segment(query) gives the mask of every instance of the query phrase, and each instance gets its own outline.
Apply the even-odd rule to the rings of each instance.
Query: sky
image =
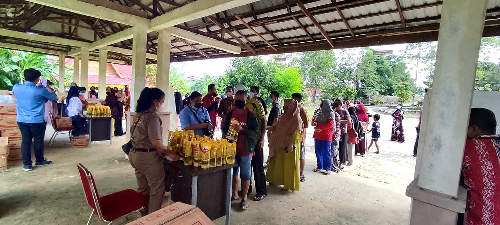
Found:
[[[171,66],[181,70],[186,76],[186,78],[193,79],[193,80],[200,79],[206,74],[211,76],[215,76],[217,77],[223,75],[230,66],[230,62],[232,58],[224,58],[220,59],[210,59],[193,61],[183,62],[173,62]],[[394,45],[385,45],[370,47],[376,50],[392,50],[394,55],[402,55],[406,47],[406,44],[396,44]],[[413,78],[417,75],[417,71],[414,64],[410,63],[407,63],[408,69],[412,78]],[[417,86],[425,86],[423,82],[426,81],[426,75],[421,73],[419,74],[417,81]],[[271,57],[271,55],[265,55],[261,57],[265,60],[269,60]],[[339,57],[341,50],[335,49],[334,51],[336,56]],[[498,59],[498,53],[496,57],[492,57]],[[341,58],[337,60],[342,60]]]

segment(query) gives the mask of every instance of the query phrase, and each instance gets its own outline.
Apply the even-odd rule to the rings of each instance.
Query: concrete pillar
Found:
[[[79,66],[80,56],[78,55],[76,56],[74,56],[73,75],[73,82],[74,82],[78,85],[80,85],[80,79],[79,72],[80,74]]]
[[[89,89],[88,84],[88,72],[89,54],[89,48],[82,47],[81,49],[81,53],[80,58],[81,56],[81,61],[80,86],[84,87],[88,89]]]
[[[64,92],[64,90],[65,84],[64,86],[65,78],[65,57],[66,57],[65,53],[62,53],[62,51],[59,55],[59,92]]]
[[[146,80],[146,58],[147,36],[147,27],[143,26],[135,26],[134,29],[133,39],[132,58],[132,68],[131,93],[131,110],[135,110],[135,105],[139,97],[141,92],[146,85],[145,78]]]
[[[160,30],[158,38],[157,67],[156,83],[156,87],[162,89],[166,93],[170,85],[169,84],[170,59],[171,47],[171,43],[172,37],[170,33],[165,30]],[[168,97],[165,100],[164,106],[168,106]]]
[[[99,72],[98,91],[98,95],[99,99],[105,99],[106,97],[106,76],[107,60],[107,56],[108,50],[106,49],[100,49],[99,52]]]
[[[466,136],[467,123],[469,116],[478,57],[486,10],[487,0],[478,0],[474,1],[466,0],[448,0],[443,2],[435,74],[433,81],[433,91],[431,91],[427,133],[424,142],[424,153],[418,183],[420,187],[456,197]],[[453,106],[453,111],[443,105],[449,105]]]
[[[407,187],[407,196],[412,197],[410,224],[456,224],[457,213],[464,212],[466,193],[465,189],[459,186],[459,182],[471,103],[476,69],[488,0],[445,0],[442,7],[441,20],[438,41],[438,47],[436,65],[432,91],[428,95],[428,112],[426,117],[424,134],[420,136],[423,146],[419,152],[417,169],[418,177]],[[453,106],[452,110],[448,107],[442,106]]]

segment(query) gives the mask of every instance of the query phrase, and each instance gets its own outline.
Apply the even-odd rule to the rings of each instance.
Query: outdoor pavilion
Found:
[[[424,118],[427,132],[422,136],[416,170],[416,179],[409,187],[409,196],[413,198],[411,218],[411,224],[447,224],[456,219],[456,212],[463,211],[464,205],[458,190],[459,177],[464,146],[465,137],[481,36],[500,36],[500,0],[360,0],[184,0],[1,0],[0,5],[0,47],[37,52],[75,58],[75,62],[81,61],[81,68],[75,63],[75,71],[80,71],[80,80],[76,82],[83,86],[88,86],[88,60],[98,60],[100,64],[99,86],[106,86],[105,62],[132,64],[132,105],[145,85],[146,63],[158,63],[157,86],[162,89],[168,89],[170,62],[176,62],[211,58],[234,57],[392,44],[431,41],[439,40],[436,69],[429,111]],[[455,106],[453,111],[440,106],[445,104]],[[99,96],[104,96],[105,88],[99,88]],[[64,63],[59,71],[64,74]],[[441,119],[446,114],[447,124]]]

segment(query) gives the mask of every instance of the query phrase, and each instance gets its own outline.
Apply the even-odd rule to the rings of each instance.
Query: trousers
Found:
[[[255,186],[257,196],[258,195],[267,195],[267,191],[265,175],[264,170],[264,155],[263,150],[258,147],[255,150],[255,154],[252,158],[251,164],[253,169]]]
[[[132,166],[135,170],[136,180],[137,178],[138,189],[137,191],[143,195],[146,201],[145,209],[150,213],[159,210],[164,197],[165,189],[166,191],[165,182],[165,177],[164,162],[162,156],[157,152],[137,152],[133,150],[129,154],[129,160]]]
[[[33,161],[31,159],[31,144],[34,143],[34,149],[36,161],[38,163],[42,163],[45,161],[44,154],[44,139],[46,127],[46,122],[40,123],[26,123],[18,122],[18,125],[21,132],[22,137],[21,152],[24,166],[32,165]]]
[[[315,139],[315,150],[317,161],[317,167],[318,169],[322,169],[327,171],[331,171],[331,166],[332,162],[331,155],[330,149],[331,151],[331,141],[326,141]]]

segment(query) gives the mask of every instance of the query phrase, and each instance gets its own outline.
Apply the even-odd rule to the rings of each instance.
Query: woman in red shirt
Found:
[[[335,124],[335,116],[331,106],[330,100],[324,99],[321,104],[319,109],[317,109],[313,118],[312,122],[312,126],[315,126],[315,130],[313,138],[315,139],[315,151],[317,159],[317,168],[313,170],[314,172],[323,171],[324,175],[330,175],[332,167],[331,150],[332,135],[333,135]]]

